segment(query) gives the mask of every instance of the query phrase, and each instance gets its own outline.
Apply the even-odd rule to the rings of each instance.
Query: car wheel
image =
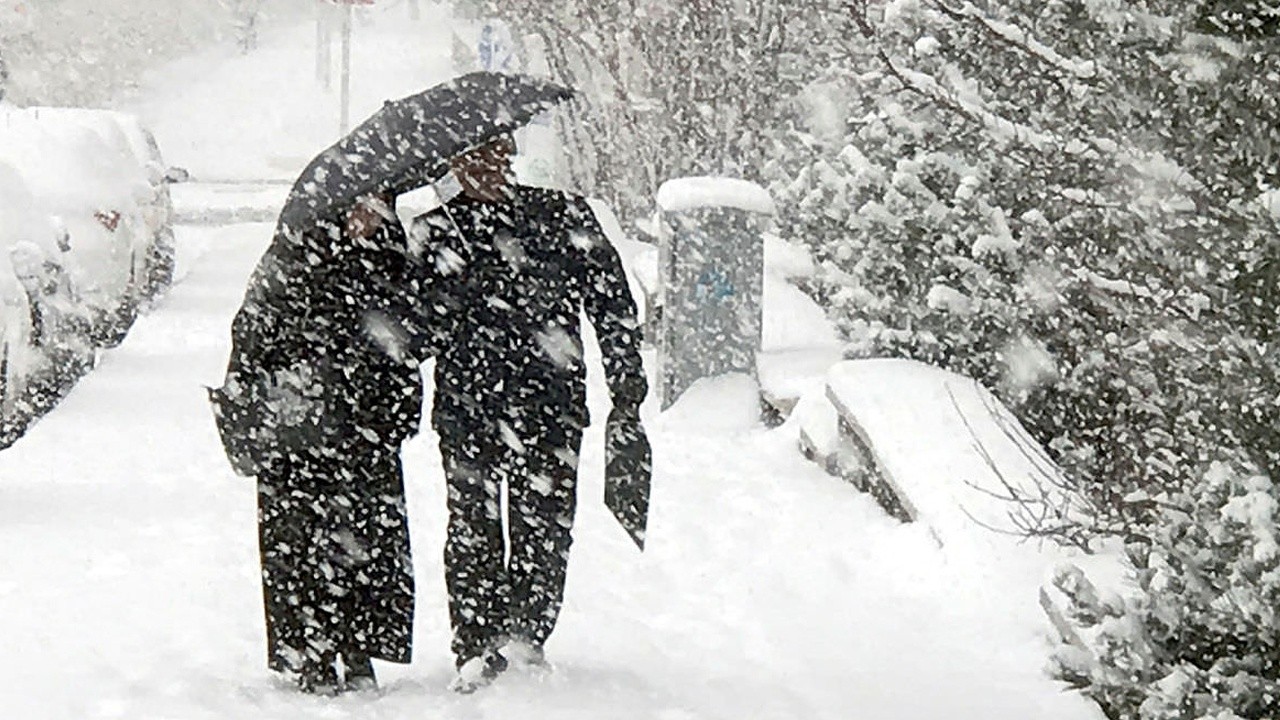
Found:
[[[117,346],[123,341],[136,318],[138,313],[137,301],[130,297],[122,301],[114,311],[99,314],[95,319],[91,332],[91,340],[95,346],[106,348],[112,348]]]
[[[160,295],[172,285],[175,265],[175,253],[173,232],[171,228],[166,228],[156,235],[148,250],[146,261],[143,294],[146,299],[154,299]]]

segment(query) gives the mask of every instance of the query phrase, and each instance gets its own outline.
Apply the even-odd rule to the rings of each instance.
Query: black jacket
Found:
[[[367,241],[345,237],[336,222],[323,222],[299,236],[278,233],[254,273],[232,327],[233,345],[224,388],[237,407],[244,408],[253,416],[237,419],[244,430],[262,435],[253,444],[269,451],[274,438],[285,447],[302,437],[305,444],[319,448],[342,448],[356,442],[393,447],[418,430],[422,393],[417,361],[405,351],[405,331],[397,321],[400,299],[407,291],[405,235],[398,222],[389,223]],[[269,412],[265,389],[280,371],[296,371],[305,366],[312,377],[310,399],[320,413],[303,427],[277,428],[281,421]]]
[[[578,315],[585,309],[598,337],[613,405],[635,410],[648,392],[640,356],[640,331],[634,304],[618,254],[606,238],[584,199],[557,191],[518,186],[511,201],[491,205],[459,196],[443,207],[414,219],[412,244],[422,245],[421,281],[431,306],[423,325],[445,330],[444,335],[432,337],[430,351],[436,356],[436,394],[432,424],[445,442],[502,442],[503,423],[520,438],[556,441],[566,432],[586,426],[585,373]]]

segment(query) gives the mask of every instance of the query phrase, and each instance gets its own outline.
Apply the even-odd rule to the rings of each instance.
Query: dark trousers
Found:
[[[259,533],[270,668],[297,674],[304,685],[331,682],[338,655],[359,654],[402,663],[410,660],[414,588],[399,448],[375,447],[352,453],[290,457],[258,477]]]
[[[484,448],[471,441],[442,439],[441,448],[448,485],[449,520],[444,558],[453,636],[452,647],[458,665],[513,638],[541,646],[553,631],[561,608],[576,504],[577,463],[582,431],[574,430],[557,443],[528,442],[519,450],[503,445]],[[503,496],[505,482],[509,543],[504,539]]]

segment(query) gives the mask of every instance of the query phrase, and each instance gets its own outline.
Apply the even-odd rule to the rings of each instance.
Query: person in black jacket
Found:
[[[415,219],[411,232],[430,271],[431,327],[448,321],[449,335],[436,354],[433,426],[438,434],[448,485],[448,521],[445,562],[455,658],[459,673],[452,688],[470,693],[507,668],[509,655],[528,662],[543,663],[543,646],[555,626],[562,600],[575,509],[578,456],[583,427],[588,424],[579,314],[584,308],[598,335],[614,413],[637,419],[648,386],[639,355],[640,337],[636,311],[618,255],[583,199],[561,192],[514,185],[511,170],[512,139],[504,136],[454,160],[453,169],[464,191],[442,207]],[[505,486],[509,543],[504,539],[502,493]]]
[[[243,433],[258,483],[260,546],[270,668],[292,676],[302,690],[326,693],[377,686],[370,657],[404,663],[410,660],[414,591],[399,445],[418,430],[422,396],[417,360],[408,355],[396,305],[414,281],[407,276],[406,238],[387,197],[366,197],[341,217],[324,219],[301,234],[281,230],[257,267],[232,327],[233,347],[224,387],[233,426]],[[346,677],[339,683],[339,663]]]
[[[10,75],[7,63],[4,58],[4,49],[0,47],[0,103],[5,100],[8,90]]]

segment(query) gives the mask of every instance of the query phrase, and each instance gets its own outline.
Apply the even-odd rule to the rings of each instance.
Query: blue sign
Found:
[[[723,271],[715,268],[707,268],[700,273],[695,284],[695,297],[700,301],[705,302],[709,300],[715,303],[719,303],[737,294],[732,278]]]
[[[513,70],[514,49],[509,30],[505,23],[498,21],[491,21],[485,23],[480,32],[477,47],[477,54],[480,66],[484,70],[494,72],[509,72]]]

